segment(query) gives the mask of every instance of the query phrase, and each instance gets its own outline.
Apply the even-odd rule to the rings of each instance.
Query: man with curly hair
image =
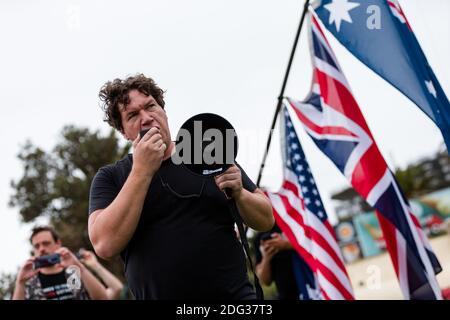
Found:
[[[97,255],[107,259],[120,253],[125,265],[125,273],[130,289],[137,299],[255,299],[255,294],[247,276],[245,255],[234,231],[234,221],[228,210],[226,197],[222,190],[229,188],[245,223],[253,229],[264,231],[272,228],[274,221],[269,200],[253,183],[238,165],[234,165],[222,174],[214,178],[198,177],[171,161],[175,146],[171,139],[162,91],[151,78],[139,74],[122,80],[118,78],[104,85],[99,94],[108,123],[116,129],[128,140],[133,142],[133,152],[114,164],[101,168],[96,175],[91,186],[89,212],[89,235]],[[142,129],[150,129],[141,139],[139,134]]]

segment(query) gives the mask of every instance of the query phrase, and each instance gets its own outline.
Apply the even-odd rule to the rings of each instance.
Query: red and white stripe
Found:
[[[266,193],[271,201],[276,222],[287,236],[290,242],[310,267],[316,276],[323,298],[329,300],[353,300],[354,296],[352,286],[344,265],[342,256],[334,234],[334,231],[328,221],[323,222],[315,215],[307,210],[304,204],[304,200],[301,195],[301,188],[298,182],[296,174],[285,167],[284,182],[278,193]]]

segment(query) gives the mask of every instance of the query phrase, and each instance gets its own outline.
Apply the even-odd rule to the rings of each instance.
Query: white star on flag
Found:
[[[436,99],[437,97],[437,93],[431,80],[427,81],[425,81],[426,86],[430,94],[432,94]]]
[[[323,6],[330,12],[329,24],[335,23],[337,31],[339,32],[341,23],[343,20],[347,22],[352,23],[353,22],[350,15],[349,16],[349,11],[359,6],[361,4],[357,3],[348,2],[348,0],[333,0],[332,3]]]

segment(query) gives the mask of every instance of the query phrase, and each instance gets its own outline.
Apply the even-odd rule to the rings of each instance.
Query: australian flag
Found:
[[[448,150],[450,150],[450,104],[444,92],[426,58],[397,0],[366,0],[362,1],[348,0],[324,0],[312,2],[314,10],[325,26],[353,55],[409,98],[440,128]]]
[[[347,81],[317,19],[311,15],[309,34],[312,61],[314,66],[311,92],[304,101],[288,100],[307,132],[321,151],[335,164],[351,183],[354,188],[376,211],[391,258],[403,293],[406,299],[442,299],[441,292],[435,276],[441,267],[417,219],[412,213],[410,206],[401,189],[378,148]]]

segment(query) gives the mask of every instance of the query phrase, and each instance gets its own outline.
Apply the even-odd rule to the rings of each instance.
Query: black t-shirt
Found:
[[[75,298],[74,293],[67,284],[67,280],[64,270],[60,272],[55,274],[48,274],[38,273],[39,280],[41,284],[42,291],[45,296],[47,300],[74,300]]]
[[[195,175],[168,159],[162,165],[151,181],[137,228],[132,238],[121,255],[125,265],[125,273],[131,290],[137,299],[247,299],[256,297],[247,276],[245,256],[234,230],[234,221],[228,209],[225,194],[219,190],[212,177],[206,178]],[[101,168],[95,177],[91,186],[89,212],[105,208],[114,200],[124,184],[130,172],[132,164],[132,154],[114,164]],[[244,188],[252,192],[257,188],[241,168]]]
[[[276,285],[278,293],[278,299],[283,300],[299,300],[299,293],[293,269],[292,255],[297,254],[295,250],[291,249],[292,250],[283,250],[274,255],[271,261],[272,278]],[[276,224],[270,232],[262,232],[257,234],[253,240],[255,251],[256,264],[260,263],[262,259],[262,255],[259,249],[261,238],[265,235],[269,235],[273,233],[277,233],[281,234],[281,231]]]

